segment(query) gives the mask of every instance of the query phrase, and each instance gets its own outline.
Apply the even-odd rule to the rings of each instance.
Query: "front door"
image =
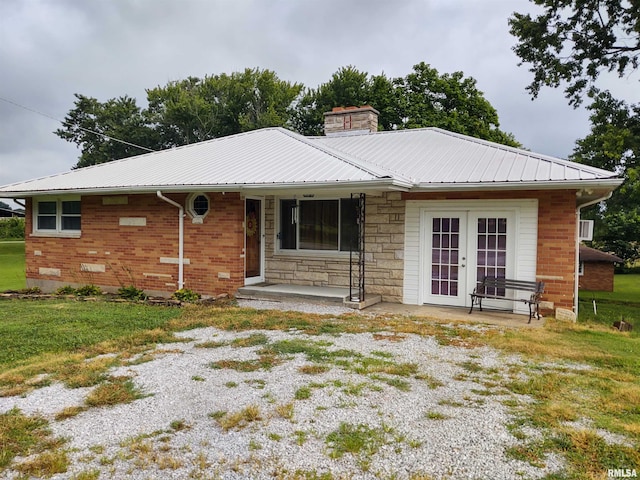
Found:
[[[263,222],[262,199],[252,198],[246,198],[245,203],[245,285],[257,283],[264,281],[264,264],[263,260],[264,256],[263,243]]]

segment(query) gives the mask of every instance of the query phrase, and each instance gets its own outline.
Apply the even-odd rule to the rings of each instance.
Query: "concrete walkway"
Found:
[[[448,321],[489,324],[512,327],[539,328],[544,325],[544,319],[539,320],[533,319],[528,323],[528,315],[516,314],[507,311],[485,310],[481,312],[475,308],[472,314],[468,314],[468,308],[458,307],[448,307],[433,305],[410,305],[384,302],[380,302],[360,310],[362,313],[400,315],[424,317],[439,321]],[[241,299],[268,300],[284,302],[300,302],[334,304],[344,304],[349,294],[349,288],[305,286],[299,285],[262,283],[257,285],[243,287],[238,290],[237,298]]]

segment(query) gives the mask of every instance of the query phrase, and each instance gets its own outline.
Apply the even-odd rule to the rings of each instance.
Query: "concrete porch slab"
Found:
[[[242,299],[268,299],[273,300],[294,299],[322,302],[338,303],[350,308],[359,309],[363,309],[380,302],[382,298],[378,295],[366,296],[364,301],[360,302],[354,302],[350,301],[348,288],[299,285],[285,284],[275,284],[263,283],[239,288],[236,297]]]

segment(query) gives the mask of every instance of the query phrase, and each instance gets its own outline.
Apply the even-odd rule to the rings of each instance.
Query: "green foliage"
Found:
[[[131,338],[140,332],[154,329],[164,326],[168,320],[177,316],[179,311],[172,309],[161,309],[143,304],[100,302],[81,302],[65,300],[24,301],[4,299],[0,301],[0,365],[14,365],[32,357],[48,353],[59,353],[85,348],[106,340]]]
[[[578,106],[582,100],[581,95],[586,90],[592,94],[596,91],[594,83],[601,73],[614,71],[621,77],[638,67],[638,56],[640,52],[640,10],[635,2],[588,0],[532,0],[543,8],[543,12],[535,17],[529,14],[514,13],[509,20],[511,34],[519,41],[513,49],[523,62],[530,64],[530,71],[533,75],[533,81],[526,89],[536,98],[542,86],[557,87],[566,83],[565,94],[571,105]]]
[[[98,286],[92,284],[88,284],[83,286],[76,289],[76,295],[81,296],[101,296],[103,292],[102,291]]]
[[[200,294],[189,289],[184,288],[178,290],[173,293],[172,297],[182,302],[195,302],[202,298]]]
[[[326,443],[330,451],[330,456],[335,459],[340,458],[346,453],[368,456],[375,454],[381,447],[389,442],[387,435],[389,432],[382,428],[372,428],[365,424],[360,424],[356,425],[342,422],[338,429],[330,433],[326,438]]]
[[[25,219],[17,217],[6,218],[0,219],[0,239],[25,239]]]
[[[146,300],[147,296],[144,291],[137,288],[133,285],[125,286],[118,289],[117,293],[120,297],[124,299],[136,301],[141,300]]]
[[[413,71],[404,77],[389,79],[385,75],[371,76],[350,66],[338,70],[329,82],[322,84],[315,89],[306,89],[293,113],[291,123],[294,129],[305,135],[320,135],[323,131],[323,113],[336,106],[351,106],[370,105],[380,112],[379,128],[383,130],[435,127],[513,146],[521,146],[510,134],[500,131],[497,112],[483,96],[476,86],[476,79],[466,78],[462,72],[441,75],[426,63],[422,62],[413,66]]]
[[[640,105],[628,105],[624,102],[614,99],[607,91],[597,95],[589,108],[592,127],[591,133],[577,142],[571,159],[578,162],[616,172],[624,179],[623,183],[606,202],[584,211],[583,218],[595,219],[594,240],[594,247],[614,253],[630,264],[640,259]]]
[[[462,76],[462,72],[442,75],[423,62],[414,66],[414,71],[405,77],[392,79],[383,74],[371,76],[351,66],[340,68],[329,81],[313,89],[304,89],[303,85],[282,80],[272,71],[255,68],[229,74],[223,73],[202,78],[190,77],[146,90],[148,108],[142,109],[136,105],[136,100],[125,95],[105,102],[79,94],[56,135],[78,146],[82,152],[74,169],[140,154],[193,143],[265,127],[281,126],[291,128],[303,134],[323,134],[323,113],[336,106],[371,105],[380,112],[379,127],[384,130],[435,126],[508,145],[519,146],[512,135],[499,130],[498,114],[476,87],[476,80]],[[104,135],[129,142],[118,142]]]
[[[70,285],[66,285],[59,288],[53,293],[56,295],[62,296],[67,295],[75,295],[76,293],[76,289]]]
[[[44,451],[44,449],[58,446],[61,442],[50,438],[50,431],[47,420],[39,416],[25,416],[18,408],[14,408],[4,413],[0,414],[0,472],[10,465],[15,456],[27,456],[32,453]]]
[[[25,246],[24,242],[0,242],[0,291],[11,290],[19,290],[25,288],[26,284],[25,263]]]

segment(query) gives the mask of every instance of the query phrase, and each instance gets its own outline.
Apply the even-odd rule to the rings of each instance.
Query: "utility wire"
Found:
[[[115,138],[103,133],[98,132],[78,126],[75,127],[83,131],[101,136],[113,141],[117,142],[138,148],[150,152],[156,152],[154,150],[122,140]],[[0,100],[26,110],[37,114],[53,120],[62,124],[65,123],[61,120],[52,116],[36,110],[20,104],[13,101],[0,96]]]

